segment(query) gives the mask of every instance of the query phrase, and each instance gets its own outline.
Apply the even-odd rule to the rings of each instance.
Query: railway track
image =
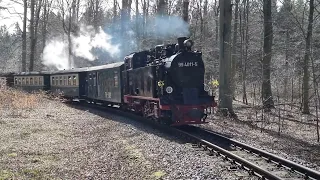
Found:
[[[167,126],[156,124],[155,122],[149,121],[139,116],[126,112],[121,111],[117,108],[107,107],[96,104],[76,103],[77,104],[83,106],[107,111],[118,115],[127,117],[145,123],[163,131],[164,131],[181,135],[189,139],[200,147],[208,151],[210,155],[216,155],[221,156],[227,160],[231,161],[233,165],[231,168],[235,170],[240,169],[248,170],[249,175],[254,175],[264,179],[314,179],[320,180],[320,172],[308,168],[293,162],[259,149],[255,148],[212,131],[193,126],[176,127],[172,128]]]
[[[235,166],[232,168],[239,169],[244,169],[248,171],[252,175],[258,176],[262,179],[273,179],[277,180],[284,179],[320,179],[320,172],[313,170],[293,162],[259,149],[250,146],[219,134],[214,132],[197,127],[193,126],[186,126],[184,127],[179,127],[175,129],[184,135],[188,137],[193,139],[193,141],[197,143],[199,148],[201,147],[208,151],[210,155],[219,155],[230,161]]]

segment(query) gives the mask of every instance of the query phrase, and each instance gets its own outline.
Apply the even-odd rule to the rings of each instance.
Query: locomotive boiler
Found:
[[[201,51],[192,51],[193,41],[184,37],[180,37],[177,44],[159,45],[147,51],[135,52],[125,57],[125,62],[124,70],[122,75],[124,80],[123,88],[124,100],[127,108],[146,117],[153,118],[172,125],[195,124],[200,124],[204,123],[207,116],[205,109],[216,106],[213,96],[210,96],[204,82],[204,77],[205,69]]]

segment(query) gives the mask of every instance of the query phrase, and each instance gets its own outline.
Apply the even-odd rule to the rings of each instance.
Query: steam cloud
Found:
[[[166,40],[176,38],[182,36],[189,36],[189,24],[184,21],[180,16],[161,16],[149,17],[146,19],[139,15],[138,21],[130,19],[126,20],[121,19],[117,22],[108,25],[104,30],[101,27],[96,35],[93,26],[87,26],[81,25],[80,28],[79,36],[72,36],[72,47],[73,55],[84,58],[90,61],[94,61],[98,58],[92,51],[97,48],[108,53],[111,57],[115,57],[119,55],[122,55],[133,52],[138,50],[138,43],[136,38],[137,32],[141,33],[143,32],[147,39],[150,38]],[[55,38],[48,42],[48,43],[44,49],[42,56],[42,61],[45,66],[53,66],[60,70],[63,69],[70,69],[68,62],[68,43],[61,40],[61,38]],[[121,33],[121,26],[124,25],[126,30],[125,35]],[[121,44],[126,44],[130,44],[125,50],[119,46]],[[111,41],[112,37],[118,44],[114,45]],[[147,27],[143,26],[145,19],[147,23]],[[121,60],[123,57],[119,57]]]
[[[98,58],[92,53],[93,48],[98,48],[106,52],[112,57],[114,57],[119,54],[120,50],[119,49],[119,45],[112,44],[111,40],[111,36],[103,31],[101,27],[96,35],[93,26],[85,26],[81,25],[80,28],[79,36],[71,36],[72,43],[72,47],[73,55],[84,58],[90,61],[93,61]],[[64,42],[57,38],[51,40],[45,47],[43,51],[42,58],[42,63],[47,66],[53,66],[60,70],[65,69],[70,69],[68,61],[68,43]]]
[[[149,32],[154,35],[159,36],[163,39],[168,38],[172,36],[177,36],[175,37],[182,36],[189,36],[190,32],[189,31],[189,24],[184,21],[180,16],[167,16],[159,17],[161,16],[156,16],[154,21],[155,29],[155,30],[151,27],[147,28],[147,32]]]

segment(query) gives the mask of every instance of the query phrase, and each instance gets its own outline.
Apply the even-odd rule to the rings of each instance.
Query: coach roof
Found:
[[[94,71],[104,69],[114,68],[119,67],[125,63],[123,62],[116,62],[118,63],[113,63],[104,65],[88,67],[78,68],[68,69],[66,70],[52,71],[51,74],[57,74],[74,73],[83,72]]]

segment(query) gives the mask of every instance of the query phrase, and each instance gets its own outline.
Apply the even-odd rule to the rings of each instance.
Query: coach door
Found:
[[[97,92],[97,84],[96,73],[92,72],[90,74],[89,72],[88,85],[88,97],[92,98],[96,98]]]

